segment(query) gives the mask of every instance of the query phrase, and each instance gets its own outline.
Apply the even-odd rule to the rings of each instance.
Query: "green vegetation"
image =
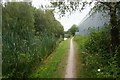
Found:
[[[56,50],[48,57],[48,59],[41,63],[40,63],[36,69],[36,70],[33,71],[30,77],[35,78],[59,78],[64,77],[64,74],[65,68],[64,68],[66,64],[66,59],[67,61],[66,57],[67,59],[67,55],[69,48],[70,39],[66,40],[60,43]]]
[[[63,26],[57,21],[56,21],[51,10],[46,10],[45,12],[39,9],[37,9],[31,6],[31,3],[23,2],[7,2],[9,3],[5,3],[5,5],[2,5],[2,40],[3,44],[2,51],[2,58],[3,62],[2,67],[2,73],[3,77],[14,78],[21,78],[28,77],[32,70],[36,65],[37,64],[44,60],[47,56],[49,56],[60,42],[62,39],[63,41],[63,33],[64,35]]]
[[[109,44],[110,49],[109,50],[111,55],[113,54],[114,56],[116,52],[116,48],[119,47],[120,41],[119,37],[120,35],[119,27],[120,25],[119,26],[120,20],[119,16],[120,17],[119,13],[120,15],[120,1],[112,2],[95,1],[89,2],[88,1],[84,2],[84,0],[80,0],[77,2],[71,1],[66,4],[63,2],[52,2],[50,3],[54,6],[52,7],[58,8],[59,6],[59,13],[60,11],[62,15],[60,16],[63,16],[67,13],[69,12],[71,14],[73,12],[78,10],[81,11],[85,9],[87,9],[85,8],[89,6],[87,5],[91,5],[95,4],[95,6],[91,9],[90,13],[93,14],[95,12],[99,12],[99,11],[104,13],[104,12],[109,15],[109,23],[107,23],[111,26],[109,34],[110,34],[110,46]],[[119,68],[120,66],[120,62],[118,62],[119,64]],[[94,26],[89,26],[92,27]],[[119,55],[120,57],[120,52]]]
[[[87,68],[84,68],[85,66],[84,67],[85,63],[84,65],[85,59],[84,61],[85,55],[82,53],[86,53],[84,52],[85,50],[85,43],[88,37],[86,36],[75,36],[74,38],[75,44],[76,50],[77,48],[77,54],[78,58],[77,61],[78,59],[77,64],[77,77],[82,78],[87,78],[86,73],[85,75],[85,69]],[[86,72],[87,73],[89,74],[87,71]]]
[[[80,71],[78,75],[78,77],[91,78],[118,78],[119,80],[120,73],[119,75],[120,71],[120,70],[118,66],[118,62],[119,58],[118,55],[119,57],[118,53],[120,53],[120,47],[116,48],[116,53],[115,53],[111,55],[109,49],[110,49],[109,44],[110,46],[110,36],[109,32],[110,32],[109,26],[107,26],[98,30],[95,29],[91,30],[90,34],[89,35],[81,36],[75,36],[74,40],[77,44],[78,45],[79,59],[81,62],[81,67]]]
[[[75,24],[73,25],[72,26],[67,32],[69,34],[73,36],[74,36],[77,29],[77,26]]]
[[[43,78],[63,77],[64,75],[64,67],[66,63],[65,62],[67,53],[69,49],[69,40],[64,41],[61,43],[59,43],[63,40],[64,34],[63,26],[56,20],[53,14],[53,10],[47,10],[43,11],[43,10],[32,7],[31,3],[27,2],[8,2],[3,5],[1,5],[2,7],[2,44],[2,63],[3,61],[2,68],[2,76],[5,78],[23,78],[32,77],[36,78],[39,77]],[[81,65],[81,67],[76,69],[81,72],[78,72],[78,77],[91,78],[116,78],[120,79],[120,46],[119,42],[120,36],[119,34],[120,30],[119,26],[120,19],[118,19],[116,13],[118,14],[120,13],[120,9],[118,6],[120,5],[119,1],[115,3],[111,2],[108,3],[100,2],[101,3],[93,8],[94,9],[104,9],[109,12],[110,12],[110,26],[105,27],[98,30],[94,29],[91,31],[89,35],[85,36],[75,36],[74,40],[76,42],[75,46],[78,47],[78,60],[79,60],[77,64]],[[64,3],[60,2],[59,4],[59,1],[57,5],[55,2],[56,6],[60,6],[59,9],[62,8],[61,12],[62,11],[65,15],[66,10],[70,10],[68,9],[71,8],[70,12],[76,10],[79,5],[79,3],[70,2],[70,7],[63,5]],[[70,35],[75,35],[76,27],[76,25],[73,25],[68,31],[67,35],[64,36],[70,37]],[[89,3],[83,3],[83,7],[80,10],[85,7],[85,5]],[[55,48],[59,45],[57,49]],[[53,55],[51,53],[54,51]]]

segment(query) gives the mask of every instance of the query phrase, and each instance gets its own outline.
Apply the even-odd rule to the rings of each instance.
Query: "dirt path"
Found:
[[[73,38],[72,38],[70,42],[70,50],[69,51],[67,64],[66,69],[65,78],[75,78],[76,76],[75,72],[76,73],[75,65],[76,67],[75,63],[76,59],[75,61],[75,53],[74,49]]]

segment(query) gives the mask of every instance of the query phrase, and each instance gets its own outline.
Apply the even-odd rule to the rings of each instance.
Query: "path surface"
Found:
[[[75,55],[74,51],[75,53],[74,49],[73,38],[72,38],[70,42],[70,50],[69,51],[67,64],[66,69],[65,78],[75,78],[75,74],[76,72],[75,69],[76,71],[75,66]]]

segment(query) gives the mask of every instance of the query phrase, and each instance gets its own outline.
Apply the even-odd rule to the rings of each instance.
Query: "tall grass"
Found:
[[[11,44],[6,42],[7,41],[5,37],[5,40],[3,41],[4,43],[4,47],[3,52],[6,52],[7,54],[8,55],[4,54],[3,55],[3,60],[4,58],[3,67],[4,67],[3,72],[3,76],[6,77],[18,77],[22,78],[23,77],[27,77],[33,67],[34,67],[36,66],[34,65],[39,63],[47,57],[55,48],[58,43],[57,41],[59,40],[53,36],[48,36],[50,35],[42,34],[44,35],[36,36],[32,38],[31,39],[28,46],[26,47],[23,45],[19,46],[24,49],[20,50],[16,47],[12,49],[10,48],[12,48]],[[12,41],[12,39],[10,36],[9,40]],[[12,52],[10,51],[14,51],[15,49],[15,52]],[[16,43],[14,42],[13,42],[11,43]],[[4,40],[4,37],[3,38]],[[11,47],[8,47],[9,46]]]
[[[64,77],[64,73],[63,75],[65,69],[64,68],[66,64],[66,61],[67,57],[66,56],[68,52],[70,40],[69,38],[68,40],[62,41],[52,54],[47,58],[48,59],[43,62],[39,64],[38,65],[36,69],[31,72],[33,73],[29,76],[32,78],[60,78]]]
[[[55,48],[59,42],[60,40],[60,36],[63,36],[63,27],[55,18],[52,11],[51,10],[47,10],[45,14],[44,11],[32,7],[31,3],[25,2],[8,2],[3,5],[2,6],[2,40],[3,44],[2,51],[2,58],[3,62],[2,67],[2,76],[6,78],[23,78],[27,77],[34,67],[48,56]],[[12,9],[12,13],[11,11]]]

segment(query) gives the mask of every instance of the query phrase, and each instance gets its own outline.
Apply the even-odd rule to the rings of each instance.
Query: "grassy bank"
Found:
[[[85,42],[87,39],[87,37],[85,36],[75,36],[74,39],[74,44],[77,55],[77,62],[76,63],[77,67],[76,65],[77,71],[77,77],[81,78],[85,78],[86,77],[84,65],[85,65],[84,62],[84,55],[81,53],[84,53],[84,46]]]
[[[70,39],[69,39],[65,41],[63,41],[61,42],[58,47],[46,60],[39,64],[38,63],[38,67],[33,72],[30,76],[30,77],[35,78],[59,78],[64,77],[65,66],[66,64],[67,55],[69,48]]]

